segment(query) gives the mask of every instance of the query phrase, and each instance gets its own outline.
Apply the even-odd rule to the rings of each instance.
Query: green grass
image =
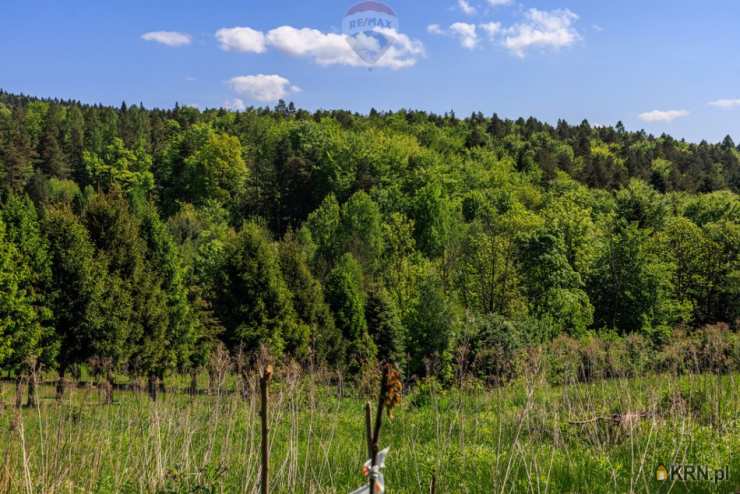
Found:
[[[448,391],[427,383],[411,392],[383,427],[380,446],[391,446],[385,473],[389,493],[426,493],[433,472],[437,471],[438,493],[530,492],[534,493],[669,492],[728,493],[740,489],[740,444],[738,375],[641,378],[557,387],[521,382],[490,391],[470,384]],[[256,397],[245,401],[232,392],[219,397],[168,393],[152,404],[144,393],[118,392],[114,406],[100,405],[102,398],[95,389],[73,389],[62,404],[53,400],[53,388],[43,385],[39,408],[17,411],[7,405],[0,415],[0,492],[24,493],[213,492],[258,492],[259,426]],[[271,418],[271,471],[272,493],[347,493],[362,484],[360,469],[366,458],[363,406],[365,399],[354,386],[330,386],[310,378],[280,376],[272,387]],[[658,463],[697,463],[715,468],[729,466],[732,478],[727,482],[659,483],[653,479]],[[610,420],[593,420],[636,411],[645,415],[620,425]],[[0,402],[12,403],[12,386],[6,382],[0,389]]]

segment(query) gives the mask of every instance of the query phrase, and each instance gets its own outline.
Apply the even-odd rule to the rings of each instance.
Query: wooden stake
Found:
[[[365,408],[366,435],[368,450],[368,457],[372,459],[372,445],[373,441],[372,434],[372,420],[371,416],[372,412],[371,408],[372,406],[370,402],[367,402]]]
[[[430,492],[430,494],[436,494],[436,472],[433,472],[432,477]]]
[[[260,378],[261,400],[261,412],[260,410],[261,423],[261,494],[269,494],[269,447],[268,436],[269,432],[268,421],[268,387],[272,372],[272,366],[267,364]]]
[[[381,387],[378,402],[374,427],[370,449],[371,469],[376,466],[376,462],[379,449],[378,445],[380,432],[382,423],[383,410],[386,396],[387,378],[387,369],[384,368],[381,381]],[[375,494],[375,480],[371,474],[369,479],[370,494]]]

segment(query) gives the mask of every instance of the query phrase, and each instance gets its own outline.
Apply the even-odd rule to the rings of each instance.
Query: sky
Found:
[[[405,108],[466,116],[475,111],[511,118],[532,116],[553,123],[561,118],[575,124],[587,118],[592,125],[609,125],[621,120],[628,129],[668,134],[689,140],[718,142],[728,135],[740,143],[740,2],[733,0],[639,0],[386,0],[394,15],[382,13],[388,24],[372,29],[373,39],[344,30],[343,20],[355,2],[332,0],[291,1],[283,0],[2,0],[0,19],[0,87],[6,91],[113,105],[142,103],[147,107],[172,107],[176,102],[201,108],[271,106],[281,97],[304,109],[394,110]],[[361,57],[359,47],[368,40],[381,58]],[[374,10],[360,8],[354,18],[375,18]]]

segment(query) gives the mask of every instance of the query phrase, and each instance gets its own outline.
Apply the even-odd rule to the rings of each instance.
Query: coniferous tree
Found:
[[[282,276],[278,251],[263,227],[254,223],[246,223],[225,256],[225,261],[216,281],[216,291],[215,310],[225,329],[225,337],[233,353],[243,351],[251,354],[258,351],[261,345],[268,347],[273,355],[278,356],[285,350],[287,342],[293,338],[296,333],[295,313],[291,301],[291,294]]]
[[[371,362],[375,359],[377,352],[376,346],[369,334],[365,314],[366,298],[363,289],[363,275],[361,266],[349,252],[341,257],[329,275],[326,282],[327,300],[333,312],[336,326],[341,332],[347,344],[347,351],[345,360],[351,372],[357,372],[363,365]]]
[[[22,406],[22,378],[29,378],[31,383],[35,378],[34,373],[37,368],[37,363],[41,355],[41,346],[44,330],[37,311],[36,298],[31,289],[33,276],[30,266],[25,262],[25,258],[14,244],[7,239],[5,224],[0,217],[0,355],[2,359],[0,365],[5,369],[13,371],[16,377],[16,407]],[[35,394],[30,394],[28,403],[34,406]]]
[[[34,205],[28,197],[10,196],[2,208],[2,215],[6,228],[5,235],[8,241],[15,244],[19,257],[18,262],[22,269],[28,269],[28,277],[19,286],[33,302],[38,326],[29,332],[27,342],[22,353],[25,360],[18,359],[16,364],[22,368],[28,368],[29,376],[28,404],[33,407],[36,402],[36,389],[37,379],[43,366],[53,366],[58,348],[50,322],[50,312],[48,308],[48,291],[51,279],[51,267],[46,240],[42,234],[39,219]]]
[[[94,355],[94,342],[100,335],[102,318],[112,317],[111,312],[101,313],[104,294],[110,287],[103,287],[103,281],[107,281],[104,266],[96,257],[95,249],[85,227],[68,207],[47,209],[44,219],[44,232],[48,240],[51,265],[51,285],[49,293],[49,302],[55,334],[59,349],[57,364],[59,379],[57,390],[57,398],[63,398],[65,390],[65,379],[71,367],[85,363]]]

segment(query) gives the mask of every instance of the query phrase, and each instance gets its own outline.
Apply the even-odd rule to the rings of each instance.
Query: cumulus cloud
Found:
[[[417,60],[425,55],[424,45],[419,41],[412,39],[406,35],[390,28],[376,28],[375,30],[384,35],[391,43],[385,55],[377,62],[381,66],[397,69],[407,68],[416,64]]]
[[[487,2],[490,6],[494,7],[511,5],[513,2],[513,0],[487,0]]]
[[[517,24],[507,29],[504,46],[517,56],[524,57],[529,49],[535,47],[552,48],[556,49],[572,45],[579,40],[580,36],[573,25],[578,19],[577,15],[570,10],[564,9],[549,11],[544,11],[532,8],[525,13],[525,21]]]
[[[427,26],[427,32],[434,35],[443,35],[444,31],[439,24],[431,24]]]
[[[478,30],[484,32],[491,41],[495,40],[498,34],[502,32],[502,24],[498,22],[493,22],[478,24],[459,22],[451,24],[448,29],[441,28],[438,24],[434,24],[427,26],[427,32],[434,35],[448,36],[457,39],[462,47],[469,49],[474,49],[479,45],[480,39]]]
[[[478,44],[478,38],[476,25],[462,22],[457,22],[452,24],[449,29],[452,35],[457,38],[462,46],[467,49],[474,49]]]
[[[717,108],[728,109],[740,108],[740,98],[736,99],[721,99],[713,101],[708,103],[709,105]]]
[[[689,112],[685,110],[671,110],[667,111],[655,110],[649,112],[641,113],[639,116],[640,120],[649,123],[671,122],[679,118],[685,117],[689,115]]]
[[[171,31],[157,31],[145,33],[141,37],[143,40],[150,41],[166,45],[172,47],[178,47],[188,45],[192,42],[192,38],[190,34]]]
[[[231,28],[223,28],[218,30],[215,35],[221,47],[225,51],[230,51],[256,53],[260,54],[266,52],[266,46],[265,35],[261,32],[248,27],[235,27]]]
[[[240,76],[232,78],[228,81],[232,89],[238,94],[260,102],[271,102],[286,98],[288,95],[301,91],[301,89],[291,84],[289,80],[279,75],[269,75],[260,74],[256,75]]]
[[[582,38],[575,27],[575,22],[579,19],[578,15],[569,10],[565,9],[546,11],[535,9],[529,9],[524,14],[524,20],[506,28],[501,22],[491,22],[475,24],[463,22],[457,22],[444,29],[438,24],[431,24],[427,26],[427,32],[434,35],[444,35],[457,39],[464,48],[473,49],[480,45],[481,38],[485,36],[489,42],[502,46],[518,57],[523,58],[530,49],[538,47],[556,49],[572,45]],[[506,0],[488,0],[491,5],[504,5],[510,3]]]
[[[479,27],[488,35],[489,39],[493,40],[497,38],[498,34],[502,32],[502,24],[499,22],[490,22],[488,23],[480,24]]]
[[[470,4],[467,0],[458,0],[458,5],[461,11],[466,15],[470,16],[475,15],[477,11],[475,7]]]
[[[286,25],[275,28],[265,33],[246,27],[224,28],[215,34],[223,50],[262,53],[270,47],[291,56],[309,59],[320,65],[342,65],[362,67],[371,66],[357,55],[351,43],[360,44],[364,47],[377,42],[373,37],[367,36],[350,39],[346,34],[325,33],[319,30],[310,28],[298,28]],[[422,43],[392,29],[382,28],[375,28],[375,31],[382,33],[390,40],[390,46],[382,57],[372,66],[399,69],[413,66],[425,53]]]
[[[318,65],[332,65],[336,64],[347,65],[358,65],[362,62],[348,43],[344,35],[329,33],[324,33],[316,29],[304,28],[300,29],[289,26],[283,26],[267,32],[267,40],[271,46],[289,55],[297,57],[307,57],[313,59]]]

